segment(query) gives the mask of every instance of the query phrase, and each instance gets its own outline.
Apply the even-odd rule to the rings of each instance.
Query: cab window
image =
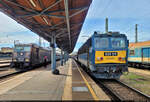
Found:
[[[16,52],[25,51],[26,52],[30,51],[31,47],[29,46],[16,46],[15,49]]]
[[[109,46],[109,39],[107,38],[100,38],[96,37],[95,40],[95,48],[108,48]]]
[[[126,47],[125,44],[125,39],[123,38],[114,38],[116,37],[112,38],[111,39],[112,48],[125,48]]]

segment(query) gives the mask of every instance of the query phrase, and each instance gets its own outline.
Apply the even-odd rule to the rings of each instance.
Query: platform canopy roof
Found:
[[[69,53],[71,53],[72,52],[74,48],[80,32],[84,21],[88,11],[90,5],[92,1],[93,0],[0,0],[0,10],[7,15],[29,29],[45,39],[50,42],[51,40],[51,36],[54,35],[56,36],[56,42],[59,48],[61,48]]]

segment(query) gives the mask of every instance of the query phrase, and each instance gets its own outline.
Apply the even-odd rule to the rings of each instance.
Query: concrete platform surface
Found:
[[[19,75],[14,78],[10,80],[8,80],[2,83],[0,83],[0,100],[61,100],[64,89],[65,80],[66,76],[67,70],[68,67],[64,68],[60,67],[59,68],[61,74],[59,75],[55,75],[51,74],[51,71],[47,69],[41,69],[24,73],[24,74]],[[48,65],[47,67],[49,67]]]
[[[59,69],[60,73],[60,75],[54,75],[52,74],[50,69],[50,65],[47,66],[47,68],[44,68],[44,67],[31,71],[18,75],[13,78],[0,83],[0,100],[46,100],[44,101],[53,100],[110,100],[109,98],[102,90],[86,73],[71,59],[68,60],[65,66],[60,66],[59,67],[60,63],[57,63],[57,68]]]

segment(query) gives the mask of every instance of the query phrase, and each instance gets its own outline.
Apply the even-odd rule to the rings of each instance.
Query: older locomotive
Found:
[[[11,65],[18,69],[24,69],[28,67],[28,69],[30,65],[30,67],[34,66],[38,66],[37,65],[45,63],[45,61],[44,57],[46,56],[47,59],[45,60],[48,62],[50,62],[50,50],[45,48],[40,47],[34,44],[16,44],[14,48],[13,56],[12,57],[12,61]]]
[[[121,34],[117,32],[113,32],[104,34],[98,34],[96,31],[93,36],[88,39],[79,50],[77,55],[77,59],[82,65],[86,66],[86,70],[90,72],[90,74],[97,78],[112,79],[119,79],[123,72],[128,71],[128,60],[127,62],[128,54],[128,42],[127,38],[125,34]]]

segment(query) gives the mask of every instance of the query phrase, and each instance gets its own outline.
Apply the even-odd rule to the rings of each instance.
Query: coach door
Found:
[[[150,48],[142,48],[142,62],[145,63],[149,63],[150,61]]]

